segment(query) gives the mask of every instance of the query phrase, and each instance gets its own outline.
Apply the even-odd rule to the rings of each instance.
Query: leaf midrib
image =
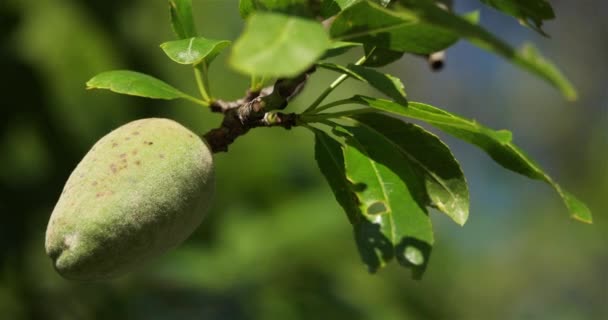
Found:
[[[374,160],[371,159],[367,150],[355,136],[351,137],[356,140],[359,145],[364,149],[365,158],[369,161],[370,165],[374,171],[379,184],[380,184],[384,199],[384,204],[387,208],[386,213],[380,213],[383,214],[387,214],[389,218],[390,224],[391,235],[392,243],[396,243],[397,239],[395,223],[392,210],[387,192],[385,187],[384,182]]]
[[[355,120],[358,124],[363,126],[374,132],[376,134],[395,147],[411,161],[419,166],[447,191],[450,196],[452,200],[458,202],[458,198],[444,182],[434,173],[406,150],[401,146],[397,144],[390,139],[385,136],[374,128],[364,123]]]

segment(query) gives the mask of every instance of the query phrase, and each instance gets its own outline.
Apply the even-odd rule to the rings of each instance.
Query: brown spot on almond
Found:
[[[136,136],[139,135],[139,132],[137,131],[135,131],[131,134]]]
[[[98,184],[97,180],[96,182],[95,180],[92,184],[92,186],[97,186]]]
[[[121,158],[125,158],[127,156],[126,153],[123,153],[118,156]]]
[[[132,155],[137,155],[138,151],[137,149],[136,149],[132,151]]]
[[[137,166],[141,165],[141,161],[140,160],[136,160],[135,163]]]
[[[118,143],[114,142],[112,145],[112,148],[114,148],[118,146]]]
[[[159,154],[159,158],[164,159],[165,157],[165,155],[163,154]]]

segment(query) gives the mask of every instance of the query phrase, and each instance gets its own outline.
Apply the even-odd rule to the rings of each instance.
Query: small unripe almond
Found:
[[[51,215],[46,234],[46,252],[52,259],[56,269],[64,278],[80,280],[91,280],[108,278],[122,275],[148,259],[155,257],[185,240],[199,225],[210,205],[214,190],[214,170],[212,154],[204,141],[185,127],[171,120],[154,118],[135,121],[118,128],[100,139],[86,155],[71,174]]]

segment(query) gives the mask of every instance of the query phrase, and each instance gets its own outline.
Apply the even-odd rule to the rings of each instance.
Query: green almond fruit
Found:
[[[172,120],[152,118],[131,122],[111,132],[98,141],[80,162],[69,178],[50,218],[46,234],[46,252],[52,259],[56,270],[65,278],[77,280],[92,280],[110,278],[124,274],[143,262],[157,256],[181,243],[198,227],[210,205],[214,191],[214,170],[212,154],[207,144],[191,131]]]

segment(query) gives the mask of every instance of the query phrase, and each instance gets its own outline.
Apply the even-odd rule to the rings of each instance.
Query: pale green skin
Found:
[[[113,131],[98,141],[78,165],[69,178],[49,221],[46,234],[46,252],[53,260],[56,270],[65,278],[77,280],[94,280],[114,277],[124,274],[143,262],[159,255],[184,241],[199,225],[210,205],[214,190],[214,169],[212,155],[206,143],[188,129],[173,121],[165,119],[144,119],[129,123]]]

